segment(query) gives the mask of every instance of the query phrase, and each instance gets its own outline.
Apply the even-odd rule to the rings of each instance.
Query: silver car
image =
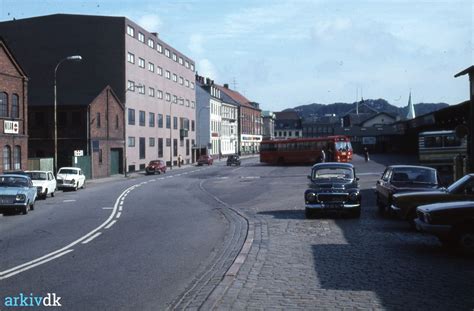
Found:
[[[37,188],[33,184],[31,179],[25,175],[0,175],[0,213],[5,214],[20,213],[27,214],[29,210],[33,210],[37,195]]]

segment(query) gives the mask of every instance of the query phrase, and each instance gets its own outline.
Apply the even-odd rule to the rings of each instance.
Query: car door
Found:
[[[57,186],[56,181],[52,172],[48,172],[48,191],[49,193],[53,193],[56,189]]]
[[[34,204],[34,203],[36,199],[37,192],[37,188],[33,186],[32,180],[30,179],[28,179],[28,191],[27,189],[29,201],[32,203],[30,204]]]
[[[82,171],[83,170],[79,170],[79,177],[80,183],[80,187],[83,187],[85,182],[85,176]]]
[[[391,168],[387,168],[384,172],[381,178],[377,183],[376,188],[377,189],[379,202],[385,205],[387,205],[389,201],[390,189],[390,178],[392,174],[392,170]]]

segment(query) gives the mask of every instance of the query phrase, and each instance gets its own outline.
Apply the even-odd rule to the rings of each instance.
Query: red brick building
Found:
[[[28,140],[27,107],[27,85],[28,79],[24,71],[14,57],[1,37],[0,39],[0,149],[1,153],[0,160],[0,173],[11,170],[27,169]]]

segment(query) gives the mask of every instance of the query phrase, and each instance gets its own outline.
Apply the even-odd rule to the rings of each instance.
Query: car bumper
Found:
[[[352,204],[333,204],[335,203],[329,204],[322,203],[318,203],[316,204],[305,204],[305,209],[323,211],[337,211],[342,212],[356,210],[361,208],[361,207],[360,203]]]
[[[452,226],[450,225],[439,225],[429,224],[420,220],[421,219],[415,219],[415,222],[417,230],[428,233],[438,236],[442,237],[443,236],[449,236],[452,230]]]
[[[59,189],[70,189],[75,188],[76,184],[76,183],[71,184],[69,183],[65,183],[61,184],[58,184],[57,187]]]
[[[19,211],[27,205],[26,202],[25,203],[9,204],[4,204],[0,205],[0,213],[15,211]]]

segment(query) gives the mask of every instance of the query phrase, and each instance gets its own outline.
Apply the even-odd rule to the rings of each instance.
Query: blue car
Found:
[[[5,174],[0,176],[0,214],[7,214],[18,213],[27,214],[29,210],[33,210],[37,194],[37,188],[33,186],[32,180],[27,175]]]

